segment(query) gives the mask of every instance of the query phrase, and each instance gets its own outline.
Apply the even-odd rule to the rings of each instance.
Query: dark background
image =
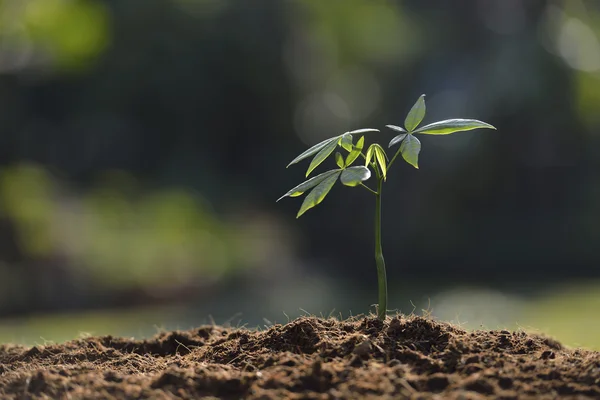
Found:
[[[284,167],[311,144],[356,128],[380,128],[383,132],[368,135],[386,145],[393,135],[382,128],[387,124],[403,125],[405,115],[421,93],[427,94],[427,123],[446,118],[475,118],[494,124],[498,131],[478,130],[447,136],[423,136],[419,171],[400,161],[395,165],[384,188],[384,243],[392,307],[408,312],[440,294],[459,288],[481,289],[466,302],[471,306],[492,292],[491,305],[499,298],[528,301],[550,288],[599,280],[600,169],[597,154],[600,120],[600,5],[593,1],[476,0],[455,2],[438,1],[308,0],[304,1],[134,0],[4,0],[0,2],[0,316],[12,320],[77,312],[173,307],[184,316],[153,324],[199,324],[211,316],[220,323],[242,311],[241,321],[284,320],[302,308],[314,313],[367,312],[377,298],[372,243],[373,198],[366,192],[337,185],[322,204],[295,221],[301,199],[274,200],[304,179],[305,165]],[[8,329],[8,338],[19,341],[21,333]],[[436,303],[441,311],[451,302],[445,297]],[[496,323],[515,323],[513,313]],[[505,309],[520,308],[509,302]]]

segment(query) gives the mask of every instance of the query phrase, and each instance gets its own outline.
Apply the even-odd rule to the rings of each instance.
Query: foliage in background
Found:
[[[4,261],[8,253],[14,253],[12,265],[0,264],[0,311],[15,306],[27,297],[27,287],[44,286],[36,295],[46,297],[46,303],[60,300],[60,287],[73,280],[76,286],[89,294],[108,290],[147,290],[158,295],[164,292],[179,291],[186,287],[207,287],[237,269],[256,264],[255,259],[263,260],[261,253],[269,253],[269,248],[251,233],[243,234],[250,227],[219,219],[204,199],[185,190],[172,188],[159,191],[144,190],[134,178],[123,172],[106,173],[103,182],[93,190],[81,194],[64,187],[42,168],[32,164],[25,164],[0,170],[0,221],[14,227],[15,242],[4,240],[0,248]],[[46,265],[47,273],[35,273],[30,270],[40,263]]]
[[[111,35],[109,10],[103,2],[96,0],[3,0],[0,4],[0,36],[3,40],[0,49],[2,53],[13,52],[13,66],[4,65],[5,68],[42,68],[74,70],[89,66],[109,45]]]

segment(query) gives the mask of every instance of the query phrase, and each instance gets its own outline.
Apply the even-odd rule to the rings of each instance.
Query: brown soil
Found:
[[[230,399],[327,399],[332,398],[495,399],[600,399],[600,352],[566,349],[554,340],[521,332],[493,331],[468,332],[451,325],[416,316],[398,316],[381,322],[371,317],[359,317],[344,321],[303,317],[284,325],[276,325],[263,332],[217,326],[204,326],[194,330],[163,333],[150,340],[138,341],[107,336],[82,339],[63,344],[29,348],[7,345],[0,347],[0,398],[90,399],[163,399],[208,397]]]

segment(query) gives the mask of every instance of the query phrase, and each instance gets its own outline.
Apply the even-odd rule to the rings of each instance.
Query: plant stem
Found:
[[[375,219],[375,259],[377,268],[378,280],[378,294],[379,300],[377,312],[378,319],[383,320],[385,319],[387,308],[387,282],[385,264],[382,250],[381,231],[381,199],[383,178],[377,174],[377,191],[376,196]]]
[[[373,190],[369,187],[366,185],[362,183],[359,184],[362,186],[370,192],[376,195],[377,195],[377,192]]]
[[[397,151],[391,160],[388,164],[387,166],[388,170],[392,167],[391,166],[394,162],[400,153],[401,153],[400,146]]]

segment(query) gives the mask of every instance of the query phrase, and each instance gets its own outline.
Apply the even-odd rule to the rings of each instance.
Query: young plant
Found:
[[[390,161],[384,148],[377,143],[373,143],[365,150],[365,133],[379,132],[379,129],[361,129],[348,132],[325,140],[313,146],[291,161],[288,167],[314,155],[306,173],[306,177],[333,153],[338,168],[324,172],[309,179],[288,191],[278,201],[285,197],[295,197],[311,190],[305,198],[298,213],[297,218],[323,201],[338,179],[342,184],[352,187],[360,186],[376,196],[374,225],[375,245],[375,258],[377,270],[379,291],[377,313],[379,319],[385,319],[387,308],[387,283],[385,263],[382,250],[381,229],[381,201],[383,184],[391,167],[399,155],[409,164],[418,169],[418,158],[422,145],[414,134],[443,135],[480,128],[497,129],[491,125],[474,119],[452,119],[440,121],[419,127],[426,113],[425,95],[421,95],[409,112],[404,122],[404,128],[393,125],[385,125],[398,134],[389,143],[388,148],[401,144]],[[371,188],[364,183],[373,175],[371,169],[374,173],[376,188]],[[364,161],[364,165],[352,165],[360,156]],[[346,151],[345,158],[339,151],[333,152],[339,147]],[[354,136],[359,136],[358,140],[354,144]]]

